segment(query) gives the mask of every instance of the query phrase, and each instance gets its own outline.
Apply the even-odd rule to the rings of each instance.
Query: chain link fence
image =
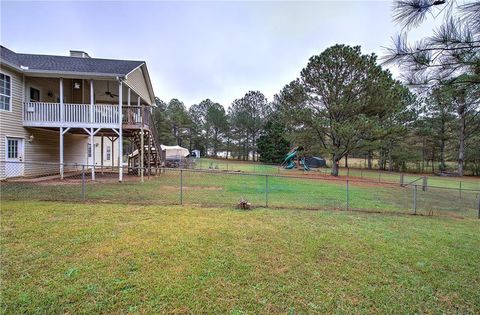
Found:
[[[308,209],[314,210],[331,209],[370,212],[467,217],[480,217],[480,190],[445,187],[428,186],[425,179],[399,183],[393,183],[347,176],[338,178],[308,173],[304,174],[298,172],[284,173],[252,173],[233,170],[206,169],[135,168],[89,165],[63,164],[63,180],[61,174],[61,165],[53,163],[36,163],[0,162],[0,169],[3,175],[1,183],[1,200],[35,200],[83,202],[181,205],[236,207],[242,201],[248,202],[252,208],[262,207],[275,208]],[[119,171],[124,179],[119,183]]]
[[[259,162],[254,163],[245,161],[229,159],[229,160],[202,158],[190,161],[189,166],[184,168],[192,168],[202,170],[229,171],[230,172],[243,172],[261,174],[284,175],[289,175],[293,172],[299,174],[306,173],[301,170],[287,170],[278,164],[259,163]],[[395,172],[391,172],[375,168],[370,169],[364,168],[347,168],[340,166],[339,171],[339,175],[344,177],[348,176],[352,180],[361,180],[374,181],[380,183],[409,183],[418,181],[427,178],[427,185],[441,186],[445,183],[444,179],[449,176],[438,176]],[[480,190],[480,181],[463,180],[457,180],[451,177],[448,181],[449,186],[446,188],[454,188],[460,191],[466,189]],[[327,167],[313,168],[307,173],[317,176],[329,177],[331,169]],[[436,183],[443,182],[440,184]]]

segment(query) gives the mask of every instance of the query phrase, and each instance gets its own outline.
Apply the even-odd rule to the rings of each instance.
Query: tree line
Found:
[[[226,152],[224,157],[242,160],[257,160],[270,163],[280,163],[290,148],[301,144],[306,149],[304,154],[325,157],[330,161],[332,175],[337,175],[341,158],[348,167],[348,157],[364,158],[369,169],[375,166],[382,170],[454,173],[461,176],[467,171],[480,176],[480,44],[479,3],[474,1],[474,6],[450,8],[445,15],[445,23],[430,37],[415,45],[408,46],[405,33],[398,37],[384,58],[383,63],[394,63],[399,66],[405,81],[395,80],[389,71],[384,69],[375,54],[362,54],[360,47],[337,44],[312,57],[299,75],[281,89],[270,102],[260,91],[250,91],[230,104],[220,104],[208,98],[187,108],[179,99],[173,99],[166,103],[158,99],[154,114],[156,124],[162,143],[179,145],[201,151],[202,156],[216,156],[220,152]],[[446,3],[412,0],[396,1],[394,13],[397,22],[409,27],[420,23],[431,10]],[[455,13],[461,15],[461,21],[454,18]]]

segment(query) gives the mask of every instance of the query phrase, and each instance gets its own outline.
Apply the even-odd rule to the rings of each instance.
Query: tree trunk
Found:
[[[190,127],[189,130],[189,151],[191,152],[193,148],[192,147],[192,131]]]
[[[391,172],[393,171],[393,162],[391,153],[391,149],[392,151],[391,146],[388,150],[388,171]]]
[[[371,170],[372,168],[372,153],[370,150],[368,153],[368,169]]]
[[[431,165],[432,169],[432,174],[436,173],[435,172],[435,148],[436,147],[432,146],[432,167]]]
[[[340,158],[334,154],[332,158],[332,164],[331,175],[334,176],[338,176],[339,174],[339,164]]]
[[[226,155],[226,159],[228,159],[230,148],[230,138],[228,135],[227,139],[227,143],[226,152],[227,150]]]
[[[345,157],[345,168],[348,168],[348,154],[346,154]]]
[[[379,168],[380,170],[384,170],[385,169],[384,164],[385,160],[384,156],[385,158],[385,153],[383,149],[380,150],[379,159]]]
[[[441,129],[440,134],[441,132],[440,143],[440,171],[443,172],[446,170],[445,159],[445,143],[446,139],[445,134],[446,134],[445,125],[445,119],[442,118],[441,123]]]
[[[246,159],[246,153],[248,150],[248,136],[245,136],[245,138],[243,142],[243,155],[242,160],[245,161]],[[248,159],[248,156],[247,157]]]
[[[442,138],[440,145],[440,171],[443,172],[446,170],[445,157],[445,140]]]
[[[426,156],[425,149],[425,138],[423,138],[422,141],[422,157],[421,172],[424,173],[425,161]]]
[[[458,165],[458,175],[463,177],[464,173],[464,167],[465,145],[465,105],[463,104],[458,107],[458,114],[460,118],[459,143]]]
[[[216,128],[214,134],[214,139],[213,148],[214,152],[213,152],[214,157],[217,157],[217,151],[218,147],[217,149],[218,137],[218,131]]]
[[[256,134],[252,133],[252,151],[251,149],[252,153],[252,161],[256,161],[255,152],[256,154],[255,141],[255,135]]]

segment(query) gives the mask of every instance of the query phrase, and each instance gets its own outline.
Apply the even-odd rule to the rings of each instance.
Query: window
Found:
[[[8,139],[7,147],[8,145],[7,152],[7,157],[10,159],[17,159],[18,157],[18,146],[19,140],[13,139]]]
[[[92,157],[91,152],[91,143],[87,143],[87,150],[88,158],[91,158]]]
[[[11,77],[2,73],[0,73],[0,110],[4,110],[9,111],[11,110]]]
[[[30,102],[39,102],[40,100],[40,91],[38,89],[31,87],[30,88]]]
[[[112,147],[108,146],[106,148],[106,160],[108,160],[108,162],[111,158],[111,148]]]

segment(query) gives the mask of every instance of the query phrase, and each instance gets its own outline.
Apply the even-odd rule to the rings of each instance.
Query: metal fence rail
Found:
[[[69,164],[64,164],[64,180],[60,179],[59,170],[61,165],[54,163],[10,163],[0,162],[0,170],[4,176],[0,186],[1,200],[31,200],[103,202],[145,204],[219,206],[236,207],[241,199],[249,202],[253,208],[258,207],[301,209],[329,209],[371,212],[394,213],[464,217],[480,217],[480,190],[463,189],[459,192],[456,188],[428,186],[423,181],[407,184],[380,182],[376,180],[347,177],[340,178],[294,173],[266,174],[210,169],[190,169],[144,168],[144,182],[140,181],[141,168],[123,168],[123,182],[118,182],[118,167]],[[14,176],[22,173],[28,176]],[[95,175],[94,180],[92,174],[94,170]]]

